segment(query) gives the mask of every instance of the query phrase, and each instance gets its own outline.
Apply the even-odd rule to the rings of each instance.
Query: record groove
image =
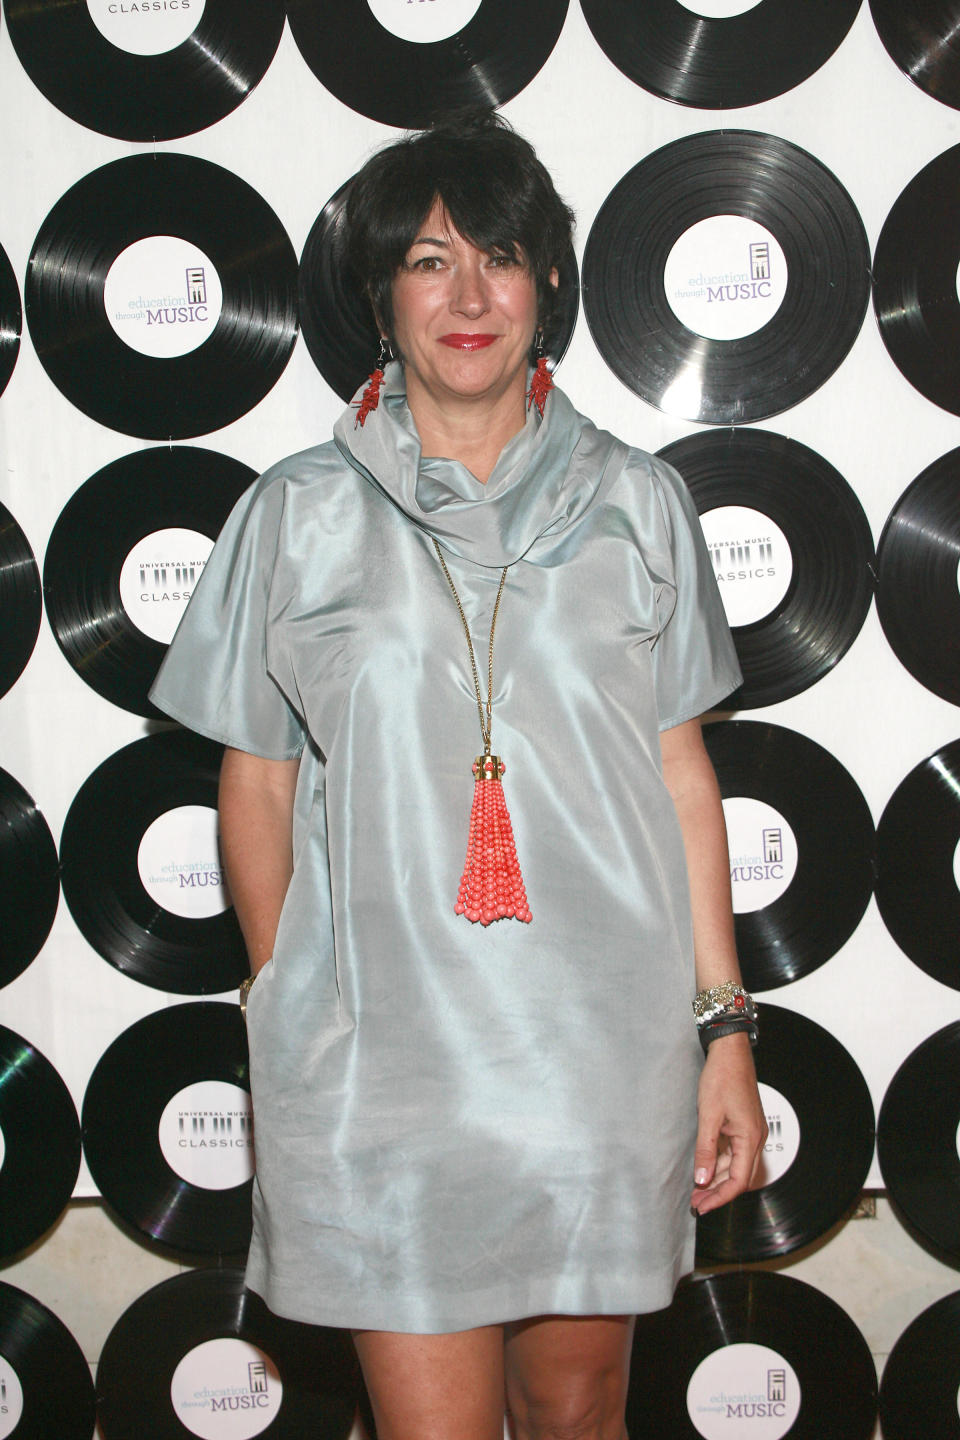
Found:
[[[200,18],[171,26],[192,7],[189,0],[170,7],[150,4],[113,5],[97,0],[4,0],[10,38],[23,68],[46,98],[70,118],[93,130],[128,141],[169,140],[202,130],[230,114],[262,79],[278,47],[284,23],[283,0],[205,0],[191,8]],[[153,42],[164,49],[143,53],[144,29],[164,29]]]
[[[250,1110],[247,1043],[240,1006],[216,1002],[192,1002],[156,1012],[126,1029],[104,1052],[90,1077],[82,1108],[83,1147],[91,1173],[104,1199],[123,1218],[151,1240],[191,1253],[232,1254],[244,1252],[250,1239],[253,1159],[253,1124]]]
[[[44,564],[44,591],[48,618],[63,654],[80,677],[105,699],[145,718],[162,717],[147,696],[165,652],[169,638],[205,563],[202,541],[214,542],[234,503],[256,478],[254,471],[233,458],[199,447],[182,446],[134,452],[102,468],[82,485],[64,507],[49,537]],[[126,582],[139,574],[138,610]],[[152,535],[164,540],[164,549],[143,544]]]
[[[902,0],[870,0],[870,8],[880,39],[893,60],[912,82],[931,97],[952,108],[960,109],[960,9],[955,0],[911,0],[905,5]]]
[[[733,919],[745,986],[754,991],[776,988],[808,974],[830,959],[852,935],[863,915],[873,889],[875,837],[871,813],[852,775],[827,750],[795,731],[758,721],[723,721],[704,726],[703,737],[725,802],[748,802],[746,837],[756,848],[756,858],[745,849],[727,811],[735,910],[738,906],[738,887],[745,905],[758,885],[769,887],[774,898],[749,910],[741,906]],[[762,819],[752,820],[756,802],[771,809],[789,832],[767,838]],[[790,831],[797,841],[796,867],[791,877],[786,859]],[[768,843],[781,845],[781,859],[768,858]],[[752,872],[779,865],[781,873],[768,876]]]
[[[19,350],[22,320],[22,313],[19,290],[15,274],[5,251],[0,246],[0,395],[4,391],[14,369]]]
[[[920,683],[943,699],[960,706],[960,449],[953,450],[929,466],[908,487],[893,508],[882,533],[877,554],[877,606],[882,628],[897,658]]]
[[[46,822],[31,796],[11,775],[0,769],[0,986],[5,986],[22,973],[38,955],[47,939],[57,911],[60,891],[59,864],[56,847]]]
[[[630,1436],[656,1435],[681,1440],[727,1435],[733,1440],[753,1434],[795,1440],[871,1440],[876,1416],[876,1370],[868,1346],[852,1320],[832,1299],[806,1283],[779,1273],[735,1272],[682,1282],[670,1308],[637,1317],[626,1419]]]
[[[369,300],[347,263],[344,226],[349,180],[334,193],[320,212],[305,242],[300,264],[299,297],[303,337],[314,363],[327,383],[345,402],[350,400],[368,376],[378,350],[379,332],[373,318]],[[545,351],[557,364],[562,358],[574,330],[579,306],[579,281],[576,257],[572,249],[559,269],[557,317],[545,331]]]
[[[861,327],[869,297],[869,252],[862,222],[848,193],[830,171],[804,149],[775,136],[747,130],[695,134],[664,146],[628,171],[603,203],[588,236],[582,271],[583,304],[591,334],[609,368],[637,395],[668,414],[712,424],[744,423],[774,415],[806,399],[834,373],[849,351]],[[746,238],[733,248],[743,269],[707,272],[717,238],[710,226],[689,291],[698,314],[722,317],[733,313],[741,326],[752,324],[751,315],[767,314],[780,285],[784,293],[774,314],[752,332],[714,339],[687,327],[672,307],[663,277],[678,243],[691,243],[688,231],[705,221],[727,225],[736,216],[733,230],[765,235],[766,260]]]
[[[810,687],[838,663],[861,631],[873,595],[873,544],[869,524],[856,495],[837,470],[813,450],[784,436],[762,431],[739,429],[688,436],[657,452],[680,472],[691,492],[706,530],[708,513],[724,507],[743,507],[773,522],[785,537],[790,554],[781,554],[772,539],[733,532],[724,544],[708,542],[745,681],[723,704],[726,709],[754,708],[785,700]],[[737,624],[730,593],[774,584],[782,594],[770,609],[744,624]],[[792,562],[792,573],[786,585],[775,572]]]
[[[943,152],[920,171],[903,190],[884,222],[875,252],[873,270],[873,303],[883,342],[901,373],[923,396],[950,413],[960,416],[960,301],[957,276],[960,263],[960,144]]]
[[[159,990],[186,995],[218,994],[235,988],[249,971],[238,923],[227,894],[216,842],[216,804],[222,746],[191,732],[175,729],[145,737],[114,753],[88,777],[72,802],[63,827],[60,849],[64,895],[79,929],[100,956],[133,979]]]
[[[960,739],[941,748],[909,772],[888,801],[877,827],[877,904],[888,931],[904,953],[930,977],[960,991],[960,766]]]
[[[760,1006],[760,1040],[755,1053],[758,1083],[783,1095],[799,1123],[799,1143],[791,1163],[783,1170],[795,1142],[793,1115],[768,1114],[769,1134],[764,1157],[772,1179],[697,1220],[697,1262],[755,1262],[790,1253],[825,1234],[852,1207],[867,1177],[874,1151],[874,1115],[869,1089],[859,1068],[847,1050],[827,1030],[801,1015],[765,1002]]]
[[[314,0],[287,0],[287,13],[293,38],[310,69],[325,88],[350,108],[381,123],[407,129],[424,128],[444,114],[468,106],[500,106],[526,87],[546,62],[560,34],[567,11],[567,0],[525,0],[521,7],[512,0],[461,0],[445,7],[464,22],[453,34],[443,34],[443,7],[412,13],[399,4],[368,4],[366,0],[343,0],[335,6],[318,7]]]
[[[0,1281],[0,1410],[3,1433],[13,1440],[43,1440],[47,1436],[62,1440],[91,1440],[95,1422],[95,1396],[89,1366],[76,1339],[57,1316],[28,1293]]]
[[[958,1149],[960,1110],[960,1022],[954,1022],[929,1037],[904,1060],[891,1081],[880,1108],[877,1137],[878,1162],[892,1202],[917,1238],[947,1263],[955,1265],[960,1261],[960,1155]]]
[[[884,1440],[916,1440],[921,1433],[928,1440],[960,1440],[960,1411],[957,1406],[960,1389],[960,1347],[956,1344],[960,1330],[960,1292],[956,1292],[932,1304],[913,1320],[896,1342],[887,1359],[880,1386],[880,1415]]]
[[[0,696],[6,694],[26,667],[32,653],[39,632],[42,609],[39,573],[31,547],[18,523],[8,509],[0,503],[0,613],[3,617],[2,637],[0,641]]]
[[[276,383],[292,352],[297,334],[295,253],[278,217],[252,187],[231,172],[202,159],[166,152],[120,159],[91,172],[64,194],[47,216],[34,242],[25,287],[27,321],[37,353],[51,380],[85,415],[120,432],[150,439],[177,440],[219,429],[252,409]]]
[[[98,1417],[106,1440],[181,1440],[185,1434],[266,1434],[273,1440],[346,1440],[353,1425],[359,1376],[352,1344],[345,1332],[300,1324],[272,1315],[257,1295],[244,1289],[242,1270],[199,1270],[175,1276],[141,1295],[118,1320],[106,1340],[97,1371]],[[237,1341],[261,1351],[259,1357],[249,1355]],[[212,1413],[213,1396],[220,1398],[220,1413]],[[227,1396],[237,1399],[230,1415]],[[258,1412],[257,1401],[267,1402]]]
[[[706,110],[750,106],[787,92],[814,73],[830,58],[847,34],[859,8],[860,0],[762,0],[744,13],[723,18],[706,17],[673,0],[582,0],[583,13],[596,40],[610,60],[631,80],[659,97]]]
[[[35,1242],[55,1223],[70,1199],[80,1165],[80,1130],[75,1107],[63,1080],[48,1060],[27,1039],[0,1025],[0,1129],[4,1145],[3,1164],[0,1168],[0,1256],[12,1256]]]

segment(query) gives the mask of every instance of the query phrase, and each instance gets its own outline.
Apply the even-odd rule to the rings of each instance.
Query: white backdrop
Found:
[[[602,53],[573,0],[560,41],[539,76],[503,110],[534,143],[579,216],[578,255],[600,205],[623,174],[645,155],[683,134],[735,128],[771,132],[803,146],[829,167],[852,195],[874,248],[883,220],[903,187],[929,160],[960,139],[960,114],[923,95],[897,70],[880,43],[865,5],[843,45],[821,70],[789,94],[741,111],[695,111],[654,98],[628,81]],[[254,186],[280,216],[298,253],[323,203],[372,151],[397,133],[354,113],[319,86],[287,31],[264,81],[232,115],[202,133],[155,147],[199,156],[230,169]],[[759,426],[791,436],[818,451],[844,474],[865,508],[876,541],[894,502],[920,470],[960,442],[960,421],[918,396],[887,357],[870,310],[855,347],[837,373],[812,398]],[[960,732],[958,709],[926,692],[898,663],[872,609],[859,639],[833,672],[802,696],[744,715],[794,728],[825,746],[851,771],[877,819],[888,797],[911,768]],[[812,975],[769,994],[774,1003],[800,1010],[832,1031],[858,1060],[878,1104],[894,1069],[923,1038],[960,1015],[960,993],[926,977],[897,949],[872,902],[855,935],[835,957]],[[148,723],[101,700],[67,665],[45,620],[26,673],[0,702],[0,763],[32,794],[57,840],[70,802],[89,773],[116,749],[148,732]],[[146,1013],[186,997],[168,997],[122,976],[90,950],[62,901],[50,938],[36,961],[0,994],[1,1021],[36,1044],[60,1069],[79,1106],[89,1073],[115,1035]],[[82,415],[57,391],[38,362],[25,328],[18,364],[0,404],[0,497],[22,526],[41,565],[50,530],[70,495],[103,464],[150,444],[111,431]],[[0,159],[0,238],[22,286],[33,237],[50,208],[77,180],[104,162],[152,149],[101,136],[64,117],[39,93],[21,68],[5,31],[0,37],[2,140]],[[186,442],[221,450],[258,470],[285,454],[327,437],[342,405],[319,376],[301,339],[279,384],[251,413],[221,431]],[[630,442],[651,450],[700,428],[657,412],[623,387],[600,358],[582,316],[558,378],[580,409]],[[94,1193],[84,1170],[78,1193]]]

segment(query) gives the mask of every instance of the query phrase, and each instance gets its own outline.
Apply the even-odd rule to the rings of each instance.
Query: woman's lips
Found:
[[[440,342],[452,348],[468,351],[478,350],[487,347],[499,337],[495,334],[479,333],[451,333],[440,337]]]

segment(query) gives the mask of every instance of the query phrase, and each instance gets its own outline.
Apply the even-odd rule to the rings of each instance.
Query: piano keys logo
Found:
[[[219,1080],[203,1080],[182,1088],[168,1102],[159,1119],[158,1136],[161,1150],[172,1171],[189,1184],[206,1190],[227,1190],[246,1183],[251,1179],[254,1167],[254,1128],[250,1094],[241,1087]]]
[[[701,515],[701,525],[728,621],[732,628],[756,623],[774,612],[786,595],[793,573],[793,557],[786,535],[770,517],[751,507],[730,505],[715,507]]]
[[[120,599],[129,619],[144,634],[162,644],[170,644],[212,549],[212,539],[195,531],[181,528],[164,528],[144,536],[128,553],[121,567],[119,582]]]

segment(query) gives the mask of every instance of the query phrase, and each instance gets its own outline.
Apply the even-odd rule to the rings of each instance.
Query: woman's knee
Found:
[[[613,1395],[601,1396],[588,1396],[567,1395],[533,1403],[511,1402],[510,1417],[513,1440],[625,1440],[622,1398]]]
[[[626,1440],[624,1414],[628,1384],[632,1321],[627,1317],[544,1318],[508,1329],[506,1352],[507,1401],[515,1440]]]

